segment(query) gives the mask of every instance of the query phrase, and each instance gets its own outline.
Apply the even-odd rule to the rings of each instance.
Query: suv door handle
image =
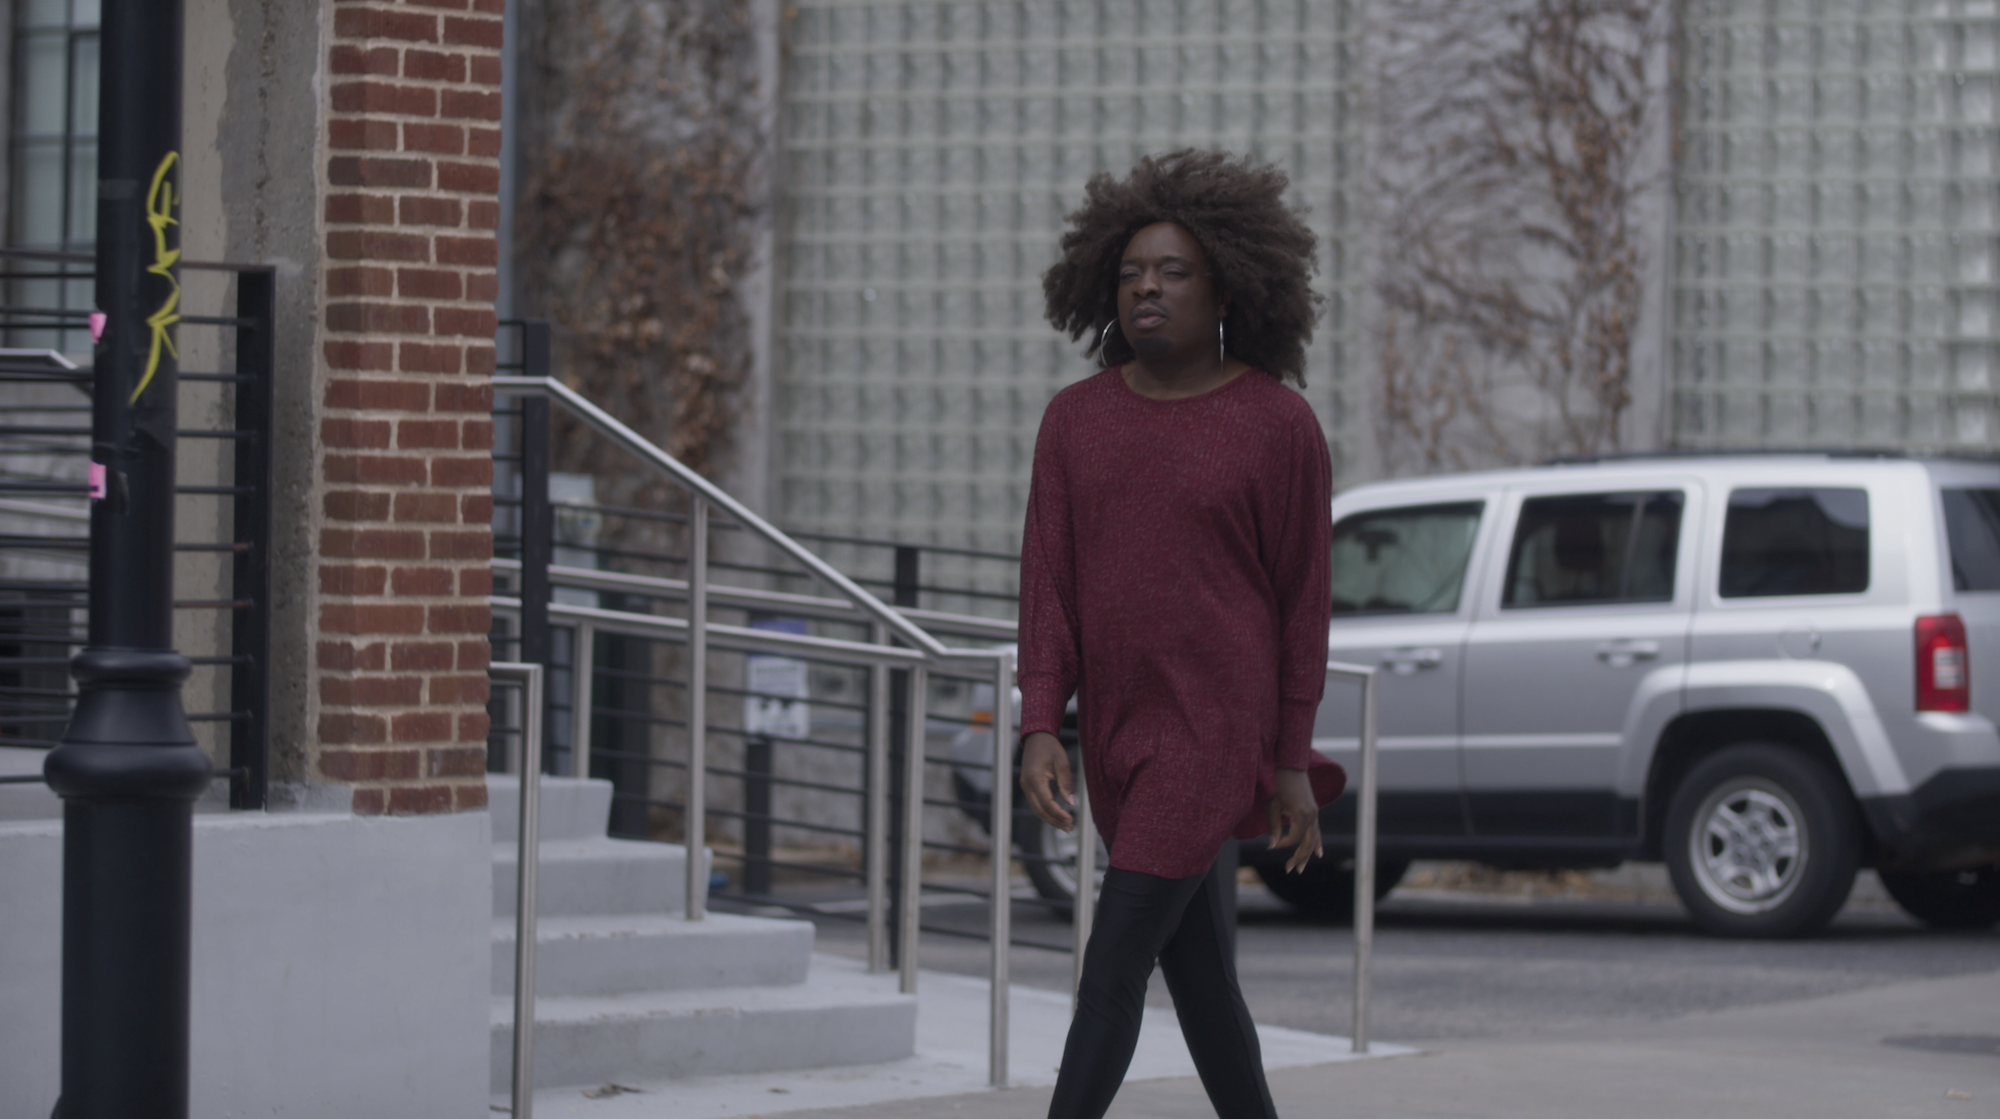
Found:
[[[1393,674],[1401,676],[1410,675],[1421,669],[1435,668],[1442,664],[1443,656],[1441,650],[1434,648],[1406,648],[1392,651],[1384,654],[1381,660],[1382,665],[1390,669]]]
[[[1656,659],[1660,653],[1660,644],[1653,640],[1614,640],[1599,644],[1596,654],[1597,658],[1611,667],[1627,667],[1638,661]]]

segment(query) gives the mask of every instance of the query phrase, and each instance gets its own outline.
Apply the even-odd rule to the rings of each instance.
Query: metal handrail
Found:
[[[685,915],[690,922],[704,919],[709,876],[706,864],[706,746],[707,656],[708,640],[714,628],[708,617],[707,589],[709,521],[707,502],[697,493],[690,502],[691,558],[688,604],[689,680],[687,694],[689,733],[688,742],[685,857],[686,882]]]
[[[930,634],[881,601],[818,556],[737,501],[725,491],[604,411],[586,398],[554,378],[498,377],[493,380],[495,394],[539,393],[559,401],[585,423],[668,474],[687,489],[790,556],[816,576],[834,587],[874,618],[889,627],[896,637],[940,659],[953,653]],[[706,567],[706,555],[698,552],[692,560],[699,567]]]
[[[553,377],[495,377],[495,393],[552,397],[589,426],[661,470],[691,492],[689,579],[659,582],[685,590],[689,616],[679,619],[550,602],[546,617],[568,619],[577,625],[579,648],[596,629],[689,643],[689,781],[685,807],[687,860],[686,913],[690,922],[703,919],[708,884],[704,860],[707,646],[744,651],[785,650],[836,662],[909,669],[911,742],[906,754],[903,868],[899,918],[900,991],[916,993],[920,919],[927,679],[932,664],[991,664],[998,698],[1012,694],[1015,650],[949,648],[901,610],[890,607],[718,487]],[[875,623],[875,644],[719,625],[707,619],[711,600],[747,601],[767,593],[709,587],[708,543],[711,509],[716,509],[787,555],[846,597],[857,618]],[[1012,750],[1002,734],[1011,718],[1011,705],[996,701],[994,788],[991,826],[994,892],[991,900],[990,1081],[1002,1087],[1007,1081],[1008,962],[1011,934],[1011,834]],[[871,866],[871,932],[877,924],[886,893],[872,888],[878,862]],[[490,602],[495,611],[521,610],[520,599],[494,595]],[[987,635],[1013,633],[1005,624],[982,619]],[[576,580],[603,578],[584,569],[566,569],[565,575]],[[901,649],[886,642],[893,637],[911,648]],[[621,581],[616,589],[633,589],[633,583]]]
[[[0,513],[18,516],[35,517],[73,523],[88,523],[90,515],[86,509],[52,506],[42,503],[0,499]]]
[[[542,747],[544,666],[531,663],[497,662],[489,664],[489,676],[520,682],[526,695],[519,770],[519,818],[517,830],[516,939],[514,982],[514,1027],[511,1107],[514,1119],[532,1119],[537,887],[539,844],[539,801]]]
[[[1009,1026],[1008,986],[1010,973],[1012,891],[1011,887],[1013,792],[1012,768],[1013,712],[1009,697],[1015,677],[1015,650],[1009,648],[995,654],[996,688],[993,709],[994,777],[991,804],[991,910],[989,1014],[989,1048],[990,1084],[1003,1088],[1007,1081]],[[921,850],[921,834],[906,831],[906,850]],[[910,802],[921,802],[920,786],[911,785]],[[922,749],[911,749],[913,758],[922,755]],[[906,915],[916,907],[905,907]]]
[[[1378,767],[1377,754],[1379,677],[1377,668],[1329,661],[1327,675],[1357,681],[1362,685],[1361,732],[1358,753],[1354,912],[1354,956],[1355,986],[1352,1012],[1351,1045],[1354,1054],[1368,1053],[1368,1020],[1371,980],[1376,868]]]
[[[826,597],[713,584],[708,589],[710,604],[758,608],[832,620],[862,623],[870,620],[865,611],[850,602]],[[674,601],[685,600],[690,590],[686,580],[552,564],[548,568],[551,585],[577,589],[637,594]],[[927,623],[947,632],[1006,641],[1015,640],[1018,624],[1003,619],[891,605],[889,609],[916,623]],[[497,558],[491,562],[494,571],[519,572],[522,564],[517,560]]]
[[[886,717],[892,703],[890,674],[879,667],[870,673],[869,715],[867,722],[867,772],[874,777],[866,782],[865,825],[865,867],[868,904],[867,927],[870,972],[885,972],[889,966],[889,934],[887,921],[889,797],[886,776],[891,755],[889,721]],[[872,628],[874,643],[888,648],[888,630],[878,622]]]
[[[888,705],[887,667],[904,667],[912,670],[911,727],[925,726],[925,673],[933,661],[995,661],[997,697],[1011,692],[1016,656],[1013,650],[949,650],[943,659],[884,643],[886,626],[876,625],[873,641],[859,642],[716,624],[694,628],[684,619],[552,602],[548,613],[577,625],[579,657],[594,644],[588,635],[600,631],[650,638],[689,641],[694,629],[706,629],[716,647],[744,651],[780,650],[878,669],[869,707],[874,711],[868,745],[872,772],[885,773],[889,755],[886,720],[878,716]],[[1370,667],[1329,661],[1326,673],[1362,684],[1361,730],[1356,778],[1355,989],[1352,1016],[1352,1051],[1368,1053],[1378,813],[1378,672]],[[1011,915],[1012,780],[1011,773],[1012,704],[994,703],[995,782],[991,807],[992,848],[989,1060],[993,1085],[1007,1081]],[[903,889],[898,933],[905,949],[899,966],[899,986],[906,994],[915,992],[920,913],[923,750],[919,728],[906,755],[905,797]],[[1086,778],[1075,773],[1078,885],[1073,912],[1074,998],[1095,913],[1097,841]],[[868,939],[871,971],[886,968],[886,782],[876,781],[868,796]],[[692,590],[686,582],[642,576],[615,575],[618,590]],[[534,762],[524,745],[523,772],[539,772],[540,691],[536,688],[528,717],[534,732]],[[551,569],[551,584],[588,585],[588,569]],[[518,611],[519,599],[496,595],[489,599],[497,611]],[[579,688],[577,725],[587,729],[588,693]],[[711,601],[734,595],[740,588],[707,588]],[[588,679],[589,664],[579,660],[578,679]],[[532,870],[524,871],[525,888],[532,891]],[[539,667],[495,664],[494,672],[522,667]],[[690,853],[691,864],[701,866],[699,855]],[[524,791],[524,821],[530,812]]]
[[[830,638],[776,632],[709,622],[703,627],[711,647],[741,652],[783,651],[831,660],[870,665],[914,666],[927,665],[933,660],[918,650]],[[694,628],[687,619],[622,611],[565,603],[550,603],[549,618],[589,624],[594,631],[649,638],[688,641]],[[509,612],[521,609],[518,597],[492,596],[488,601],[496,611]],[[991,654],[980,650],[974,657],[990,659]]]

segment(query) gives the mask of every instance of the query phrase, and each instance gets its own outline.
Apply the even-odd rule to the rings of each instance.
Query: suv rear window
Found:
[[[1478,501],[1363,512],[1344,518],[1332,529],[1332,612],[1336,615],[1399,613],[1451,613],[1457,609],[1483,505]]]
[[[1944,489],[1942,493],[1954,588],[1959,591],[2000,591],[2000,489]]]
[[[1730,494],[1724,530],[1719,592],[1724,598],[1861,593],[1869,586],[1869,508],[1866,490],[1858,488],[1802,488],[1798,489],[1738,489]]]
[[[1626,602],[1664,602],[1672,600],[1683,496],[1677,491],[1566,495],[1525,499],[1512,545],[1502,605],[1510,608]]]

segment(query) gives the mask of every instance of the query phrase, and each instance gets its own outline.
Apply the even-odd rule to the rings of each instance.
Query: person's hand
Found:
[[[1296,851],[1286,860],[1285,869],[1288,873],[1301,873],[1311,858],[1323,855],[1318,809],[1306,770],[1281,768],[1276,771],[1275,793],[1269,805],[1269,825],[1273,838],[1270,845],[1273,849],[1296,846]]]
[[[1020,786],[1032,810],[1039,819],[1067,833],[1075,828],[1075,820],[1068,808],[1076,804],[1073,788],[1071,767],[1067,753],[1056,736],[1043,732],[1036,732],[1027,736],[1023,745],[1020,779]]]

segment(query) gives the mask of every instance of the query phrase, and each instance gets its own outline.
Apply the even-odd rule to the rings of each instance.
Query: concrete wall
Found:
[[[314,624],[310,612],[312,554],[318,528],[313,456],[318,404],[312,393],[319,311],[320,215],[322,191],[318,174],[302,173],[323,160],[324,32],[331,19],[330,5],[298,3],[294,0],[200,0],[211,12],[226,5],[229,43],[219,121],[205,140],[230,156],[219,162],[214,206],[227,257],[268,263],[277,267],[275,446],[291,449],[274,458],[274,506],[291,514],[274,519],[272,576],[271,769],[273,782],[305,782],[310,728],[306,718]],[[204,203],[190,194],[186,210],[195,214]],[[191,120],[186,133],[198,134]]]
[[[285,1116],[289,1119],[476,1119],[487,1114],[491,897],[489,817],[483,812],[408,818],[367,818],[346,814],[231,814],[198,817],[195,825],[191,1114],[209,1117]],[[53,822],[0,823],[0,1063],[0,1116],[39,1118],[50,1114],[59,1086],[61,825]]]

